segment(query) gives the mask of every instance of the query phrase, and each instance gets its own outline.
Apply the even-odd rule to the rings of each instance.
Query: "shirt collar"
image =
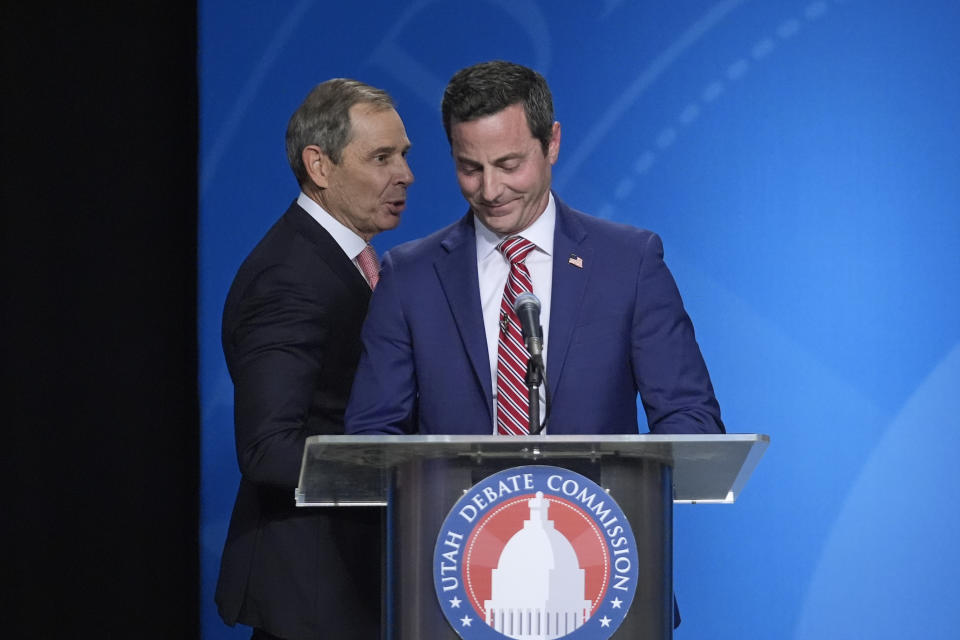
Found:
[[[330,234],[345,253],[349,259],[354,260],[368,243],[361,237],[337,220],[312,198],[301,192],[298,198],[297,203]]]
[[[530,227],[518,234],[536,245],[536,249],[548,255],[552,255],[553,251],[555,225],[556,221],[556,206],[553,194],[549,192],[548,202],[544,211],[534,222]],[[476,233],[477,259],[482,261],[488,258],[490,254],[496,251],[498,245],[505,237],[494,232],[477,220],[475,215],[473,221]]]

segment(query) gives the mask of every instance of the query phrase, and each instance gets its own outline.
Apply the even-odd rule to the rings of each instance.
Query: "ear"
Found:
[[[558,159],[561,139],[561,126],[559,122],[555,121],[552,126],[551,133],[551,139],[548,144],[547,153],[547,159],[552,166]]]
[[[329,157],[316,145],[308,145],[303,150],[301,156],[307,174],[313,183],[318,187],[324,189],[328,187],[330,170],[332,163]]]

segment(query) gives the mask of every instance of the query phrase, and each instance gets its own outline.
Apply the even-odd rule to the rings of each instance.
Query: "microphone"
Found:
[[[527,350],[532,358],[538,358],[542,356],[542,328],[540,324],[540,316],[541,304],[539,300],[533,293],[524,292],[519,294],[515,300],[513,307],[520,321],[522,333]]]

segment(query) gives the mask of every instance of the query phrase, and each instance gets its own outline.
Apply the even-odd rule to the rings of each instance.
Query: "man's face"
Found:
[[[402,121],[394,109],[375,108],[368,104],[355,104],[350,110],[351,139],[342,152],[339,164],[334,164],[325,158],[321,204],[334,217],[368,241],[376,233],[397,227],[406,202],[406,189],[415,179],[405,159],[410,146]]]
[[[560,123],[553,123],[552,136],[545,156],[539,140],[532,136],[522,104],[514,104],[494,114],[466,122],[457,122],[451,125],[451,148],[461,192],[480,221],[491,230],[500,235],[512,235],[525,230],[540,216],[548,202],[552,165],[557,161],[560,139]]]

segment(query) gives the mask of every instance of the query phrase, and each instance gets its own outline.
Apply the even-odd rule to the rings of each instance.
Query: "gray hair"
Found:
[[[442,103],[442,118],[447,137],[451,143],[451,125],[457,122],[466,122],[497,113],[514,104],[522,104],[532,136],[540,141],[545,155],[551,140],[554,115],[551,92],[543,76],[532,69],[510,62],[495,60],[474,65],[458,71],[451,79],[445,90]]]
[[[393,100],[386,92],[359,81],[336,77],[314,87],[291,117],[286,131],[286,149],[289,165],[301,186],[310,181],[302,157],[303,148],[315,144],[336,164],[340,163],[343,150],[350,141],[352,132],[349,110],[356,104],[369,104],[376,108],[395,108]]]

